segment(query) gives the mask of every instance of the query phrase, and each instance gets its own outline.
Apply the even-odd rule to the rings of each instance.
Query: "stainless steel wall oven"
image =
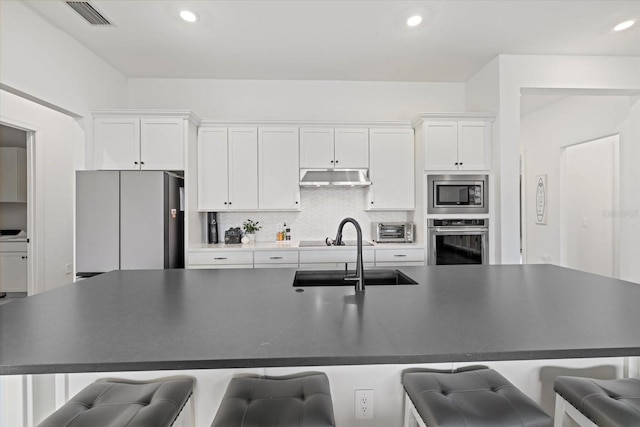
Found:
[[[488,219],[430,219],[428,222],[429,244],[428,265],[482,264],[488,264]]]

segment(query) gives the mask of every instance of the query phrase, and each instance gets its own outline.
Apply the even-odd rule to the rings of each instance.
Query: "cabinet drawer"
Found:
[[[336,263],[355,262],[357,255],[355,247],[354,247],[353,251],[349,250],[334,250],[328,249],[318,250],[300,251],[300,263]],[[374,254],[373,250],[363,250],[363,262],[374,262]]]
[[[255,264],[298,264],[298,251],[256,251],[254,254],[254,260]]]
[[[253,266],[253,252],[249,251],[217,251],[215,252],[199,252],[189,253],[189,265],[235,265]]]
[[[424,262],[424,248],[414,248],[412,249],[376,249],[376,263],[385,262]]]

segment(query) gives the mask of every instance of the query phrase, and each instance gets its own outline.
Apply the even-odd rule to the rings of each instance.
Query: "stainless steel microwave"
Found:
[[[398,222],[383,222],[385,223],[376,222],[372,224],[372,230],[373,240],[378,243],[412,243],[414,239],[414,223]]]
[[[488,214],[488,175],[427,175],[428,195],[428,202],[427,213],[432,214],[460,214],[464,213],[479,214]]]

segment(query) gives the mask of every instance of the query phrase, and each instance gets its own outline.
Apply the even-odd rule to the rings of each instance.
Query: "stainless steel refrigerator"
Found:
[[[182,178],[170,173],[161,171],[76,171],[76,274],[81,277],[114,270],[184,268],[184,213],[181,209],[181,196]]]

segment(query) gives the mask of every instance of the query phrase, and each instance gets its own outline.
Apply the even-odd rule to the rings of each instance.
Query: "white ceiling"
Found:
[[[640,20],[640,1],[521,1],[517,0],[485,1],[476,0],[440,1],[325,0],[253,1],[133,1],[95,0],[91,3],[115,25],[111,27],[92,27],[61,0],[25,0],[26,4],[129,77],[249,79],[464,82],[499,54],[536,54],[640,56],[640,22],[629,30],[618,33],[611,31],[614,25],[628,19]],[[195,24],[187,24],[177,16],[183,7],[196,11],[201,19]],[[419,13],[424,19],[420,26],[411,29],[405,24],[407,17]]]

